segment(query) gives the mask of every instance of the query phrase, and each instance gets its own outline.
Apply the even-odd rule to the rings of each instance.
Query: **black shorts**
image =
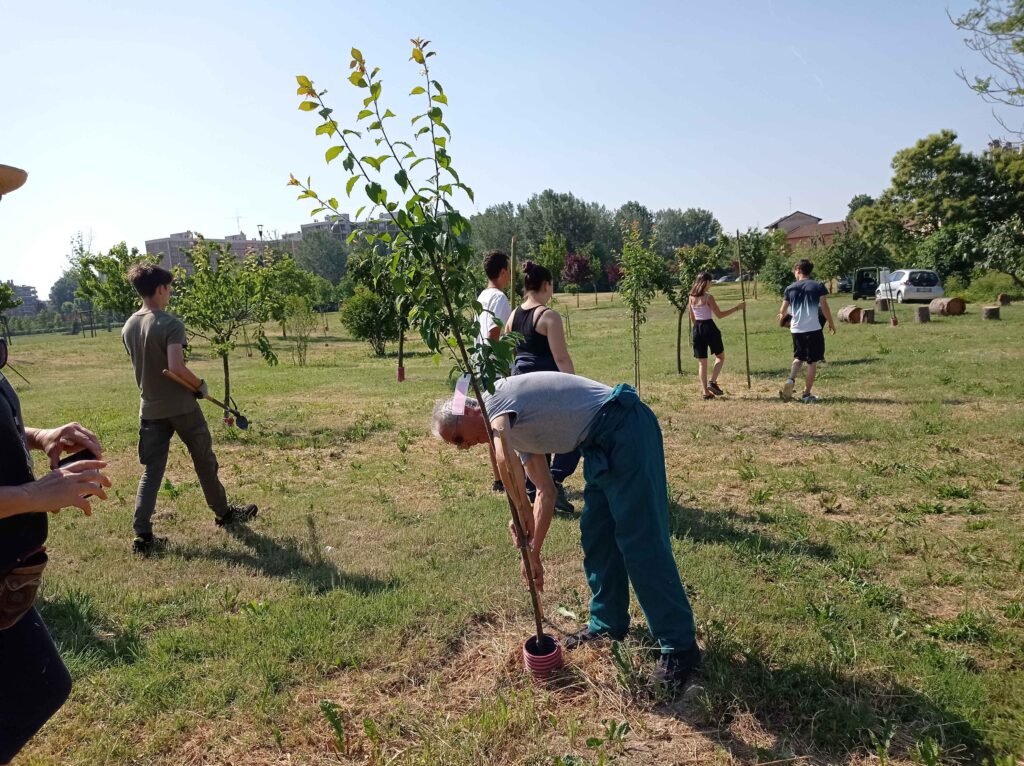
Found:
[[[707,359],[709,350],[713,354],[718,355],[724,353],[724,346],[721,334],[719,329],[713,320],[699,320],[694,323],[691,336],[694,357],[698,359]]]
[[[823,329],[814,331],[792,334],[794,354],[795,359],[811,364],[825,361],[825,342]]]

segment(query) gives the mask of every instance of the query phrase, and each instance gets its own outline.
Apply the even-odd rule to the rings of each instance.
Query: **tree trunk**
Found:
[[[875,324],[875,309],[863,309],[860,316],[860,322],[863,324]]]
[[[405,332],[403,329],[400,333],[398,344],[398,367],[397,378],[399,382],[404,381],[404,346]]]
[[[578,309],[580,306],[580,300],[579,291],[577,291],[576,296],[576,303]]]
[[[929,307],[931,313],[946,316],[957,316],[966,313],[966,304],[963,299],[956,297],[950,297],[948,298],[938,298],[934,299],[930,302]]]
[[[677,325],[677,352],[676,356],[677,366],[677,374],[683,375],[681,349],[683,309],[678,310]]]
[[[287,340],[286,321],[281,321],[282,337],[285,340]]]
[[[841,308],[838,312],[838,317],[840,322],[849,323],[859,323],[862,310],[861,308],[855,305],[849,305]]]
[[[876,298],[875,303],[875,311],[879,313],[887,313],[890,309],[890,299],[880,298]]]
[[[596,283],[593,286],[594,294],[594,298],[595,306],[599,305],[598,304],[598,293]]]
[[[1000,320],[1000,306],[996,305],[982,306],[982,317],[986,320]]]
[[[1009,305],[1011,302],[1011,298],[1008,294],[1004,293],[1000,293],[997,297],[997,302],[1001,305]]]
[[[929,306],[917,306],[915,312],[915,321],[918,323],[925,323],[930,321],[931,314]]]

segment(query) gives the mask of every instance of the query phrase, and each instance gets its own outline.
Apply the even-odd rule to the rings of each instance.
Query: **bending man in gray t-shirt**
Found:
[[[535,556],[534,573],[538,588],[544,584],[540,552],[553,516],[555,489],[544,455],[581,449],[584,459],[584,507],[580,521],[585,571],[592,594],[589,625],[566,641],[567,649],[603,637],[623,640],[629,628],[629,585],[631,581],[652,633],[663,651],[651,680],[665,684],[683,684],[700,661],[692,612],[672,554],[668,521],[667,490],[662,437],[655,415],[626,383],[613,388],[580,376],[554,372],[538,372],[499,380],[484,402],[492,429],[505,431],[510,445],[522,454],[527,474],[537,487],[532,517],[523,520]],[[454,415],[449,399],[435,407],[433,433],[460,448],[486,443],[488,436],[482,413],[474,400],[467,400],[465,415]],[[499,461],[503,459],[501,440],[493,439]]]

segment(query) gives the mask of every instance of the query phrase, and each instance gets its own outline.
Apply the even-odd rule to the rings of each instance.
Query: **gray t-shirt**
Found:
[[[159,419],[172,417],[192,411],[198,407],[195,396],[179,384],[163,376],[162,371],[168,367],[167,346],[173,344],[187,345],[185,326],[179,319],[164,311],[153,311],[143,308],[128,318],[122,330],[122,339],[133,365],[137,382],[141,392],[140,419]]]
[[[585,440],[595,416],[613,391],[610,387],[584,377],[558,372],[535,372],[501,379],[495,385],[495,394],[483,396],[487,414],[492,420],[501,415],[509,415],[511,424],[508,434],[510,444],[517,452],[532,454],[557,454],[571,452]]]

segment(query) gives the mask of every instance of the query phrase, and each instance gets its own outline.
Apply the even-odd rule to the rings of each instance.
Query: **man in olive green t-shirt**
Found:
[[[167,463],[170,439],[176,433],[188,449],[208,505],[214,513],[219,526],[253,518],[258,510],[256,505],[230,505],[218,476],[218,464],[213,450],[210,432],[197,400],[207,393],[206,383],[189,370],[184,361],[184,351],[187,341],[184,323],[164,310],[169,302],[173,274],[159,266],[140,264],[130,268],[127,277],[143,298],[143,307],[129,318],[122,329],[122,339],[134,367],[136,380],[141,392],[139,454],[140,461],[145,467],[138,489],[135,506],[133,551],[148,556],[162,540],[153,537],[151,520]],[[162,374],[166,368],[198,390],[196,395]]]

